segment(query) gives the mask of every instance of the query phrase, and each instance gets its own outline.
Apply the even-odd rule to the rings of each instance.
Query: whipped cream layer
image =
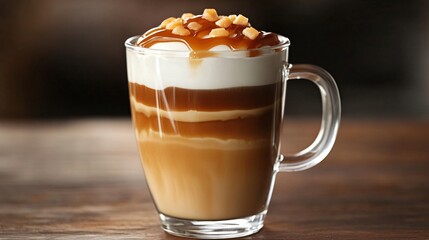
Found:
[[[222,56],[222,53],[213,56],[193,59],[193,58],[181,56],[172,56],[171,51],[177,51],[181,44],[176,42],[162,43],[162,50],[169,50],[169,54],[163,55],[161,50],[155,53],[145,52],[138,52],[127,48],[127,60],[128,76],[129,82],[141,84],[153,89],[160,90],[170,87],[174,87],[190,89],[216,89],[249,86],[258,86],[270,84],[281,81],[282,75],[282,61],[286,61],[284,52],[274,52],[270,54],[248,57],[244,56],[248,51],[239,51],[227,56]],[[154,45],[154,49],[160,46]]]

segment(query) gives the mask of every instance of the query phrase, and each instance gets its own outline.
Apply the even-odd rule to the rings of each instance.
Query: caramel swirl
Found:
[[[181,42],[187,45],[190,51],[208,51],[214,47],[222,45],[229,47],[232,50],[240,50],[257,49],[266,46],[274,46],[280,43],[277,34],[263,31],[259,32],[252,28],[253,35],[258,34],[254,39],[249,38],[244,30],[250,28],[250,24],[243,25],[231,23],[227,28],[222,28],[229,32],[228,36],[224,36],[214,37],[210,34],[213,29],[219,29],[220,27],[216,23],[216,21],[210,21],[203,17],[203,15],[198,15],[183,20],[182,23],[176,31],[162,26],[156,27],[151,29],[142,35],[137,42],[136,45],[146,48],[149,48],[157,43],[168,42]],[[181,34],[176,34],[179,30],[183,31],[182,26],[186,31]],[[223,17],[218,18],[222,19]]]

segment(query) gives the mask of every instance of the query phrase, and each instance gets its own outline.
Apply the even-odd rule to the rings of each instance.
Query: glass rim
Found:
[[[216,57],[227,56],[231,56],[238,55],[243,56],[243,53],[246,53],[245,56],[248,56],[247,52],[248,53],[255,50],[261,51],[261,54],[265,54],[270,53],[282,51],[290,46],[290,42],[288,38],[281,35],[277,35],[280,41],[280,43],[274,46],[271,46],[253,49],[239,50],[223,50],[217,51],[201,50],[195,51],[185,50],[187,51],[181,50],[175,50],[153,49],[147,48],[135,45],[137,39],[142,35],[135,35],[137,36],[130,37],[126,40],[124,44],[127,50],[131,50],[135,52],[144,54],[165,55],[170,55],[188,57],[192,53],[198,52],[199,53],[209,52],[212,53],[216,53]]]

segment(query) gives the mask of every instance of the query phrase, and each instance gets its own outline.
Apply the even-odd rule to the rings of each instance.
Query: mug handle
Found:
[[[284,64],[283,77],[285,81],[301,79],[306,79],[316,84],[320,90],[322,102],[322,118],[320,130],[316,138],[312,144],[305,149],[295,154],[287,155],[281,155],[280,158],[279,171],[286,172],[301,171],[313,167],[322,161],[328,154],[331,150],[334,144],[338,130],[340,121],[341,107],[340,98],[337,86],[332,76],[325,70],[317,66],[305,64],[289,65]]]

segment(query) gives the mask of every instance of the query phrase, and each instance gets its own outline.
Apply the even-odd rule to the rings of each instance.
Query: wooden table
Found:
[[[164,233],[161,229],[145,183],[138,157],[131,122],[126,119],[92,119],[88,120],[70,120],[39,122],[0,122],[0,239],[180,239]],[[334,150],[322,164],[305,172],[279,174],[265,227],[257,234],[244,239],[425,239],[429,239],[429,121],[397,121],[389,120],[367,121],[343,120]],[[318,121],[293,119],[286,122],[284,146],[291,151],[296,151],[309,143],[318,130]]]

